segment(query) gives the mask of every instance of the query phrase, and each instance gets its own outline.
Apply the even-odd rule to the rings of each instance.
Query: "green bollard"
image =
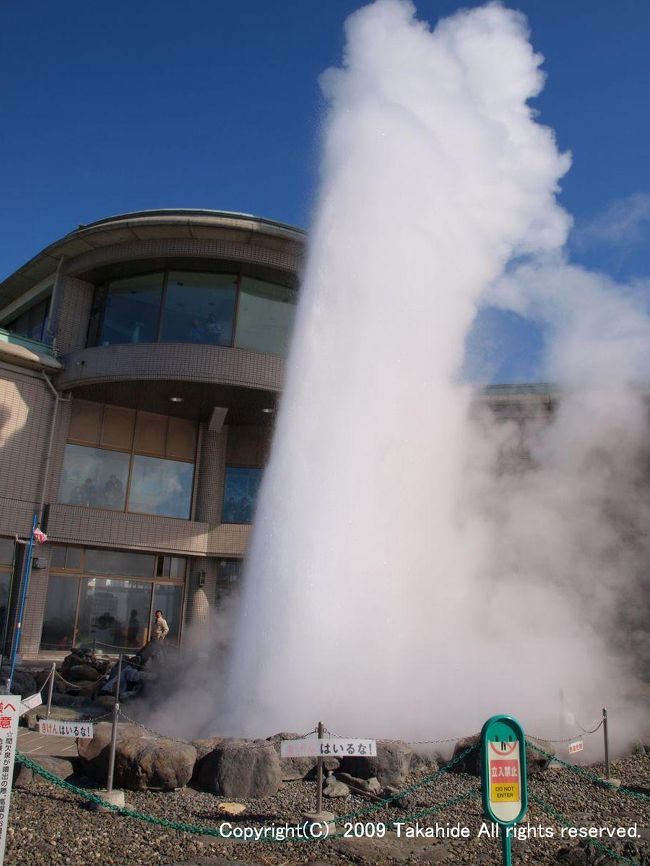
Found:
[[[499,825],[504,866],[512,866],[512,838],[507,831],[523,819],[527,811],[527,778],[525,734],[521,726],[513,717],[504,714],[490,718],[484,725],[480,737],[482,792],[484,815]]]

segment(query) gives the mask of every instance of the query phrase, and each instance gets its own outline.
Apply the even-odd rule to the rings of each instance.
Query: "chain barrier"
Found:
[[[71,682],[65,679],[57,670],[55,673],[59,680],[60,680],[67,685],[71,687],[76,689],[80,688],[80,684]],[[95,682],[99,682],[99,678],[98,680]]]
[[[534,735],[528,735],[529,739],[555,744],[562,744],[569,743],[581,738],[581,736],[586,734],[590,735],[595,733],[602,727],[604,720],[603,719],[591,730],[586,730],[581,727],[581,731],[571,736],[559,739],[551,739],[543,737],[538,737]]]
[[[603,725],[602,718],[593,730],[586,730],[581,727],[581,732],[577,733],[572,736],[560,739],[552,739],[530,735],[530,739],[538,740],[554,744],[560,744],[572,742],[580,738],[580,734],[593,734]],[[402,741],[409,745],[432,745],[451,742],[456,742],[478,736],[477,732],[469,735],[463,735],[452,737],[418,741]],[[354,738],[334,733],[325,728],[325,732],[334,738],[349,739]]]
[[[339,820],[350,820],[357,817],[379,811],[387,805],[408,795],[421,788],[434,783],[443,774],[450,771],[454,766],[466,758],[469,754],[478,749],[478,744],[472,746],[460,753],[448,763],[429,776],[425,777],[418,782],[378,802],[358,811],[338,816]]]
[[[91,724],[112,717],[112,711],[96,716],[85,719],[69,718],[68,719],[58,718],[51,716],[46,719],[42,719],[43,721],[54,722],[69,722],[72,724]]]
[[[536,803],[545,812],[552,817],[562,826],[570,829],[573,825],[568,822],[567,819],[551,806],[535,795],[529,792],[529,799]],[[615,859],[630,866],[639,866],[638,862],[633,861],[610,848],[598,840],[591,838],[588,841]]]
[[[122,807],[109,803],[101,797],[86,789],[82,789],[60,778],[18,751],[16,751],[16,760],[37,775],[56,786],[114,813],[172,830],[193,834],[223,838],[221,827],[207,827],[183,822],[173,821],[137,811],[128,807]],[[480,787],[476,786],[468,791],[448,799],[442,803],[417,813],[408,813],[402,817],[406,821],[434,814],[466,800],[480,792]],[[253,840],[243,840],[267,843],[297,842],[294,838],[279,839],[271,838],[261,838]],[[369,810],[363,810],[359,812],[335,817],[336,820],[342,821],[364,813]],[[409,791],[422,785],[415,785],[388,799],[384,803],[406,795]],[[343,832],[326,836],[328,840],[343,837]],[[476,747],[472,747],[461,755],[463,757]],[[322,841],[312,837],[303,841]]]
[[[475,733],[470,735],[465,735],[427,740],[417,741],[402,741],[409,745],[431,745],[451,742],[455,742],[479,735]],[[324,732],[333,738],[346,739],[355,739],[355,737],[331,732],[328,728],[324,728]]]
[[[610,782],[583,768],[563,760],[539,747],[533,743],[529,743],[529,739],[527,736],[526,740],[536,751],[548,758],[559,763],[577,775],[582,777],[594,783],[598,786],[607,788],[617,793],[621,793],[641,799],[650,801],[650,796],[630,789],[625,787],[615,785]]]
[[[168,735],[149,727],[127,715],[120,707],[119,714],[120,718],[125,719],[128,723],[133,724],[142,729],[158,737],[180,743],[186,745],[192,745],[193,741],[189,741]],[[271,745],[270,741],[265,740],[262,742],[243,743],[237,747],[254,749],[265,748]],[[317,732],[318,728],[315,728],[303,734],[296,737],[295,739],[305,739]]]
[[[596,732],[603,726],[604,722],[604,718],[601,717],[600,721],[591,729],[588,730],[583,727],[576,718],[576,723],[580,729],[582,733],[587,734],[592,734]]]

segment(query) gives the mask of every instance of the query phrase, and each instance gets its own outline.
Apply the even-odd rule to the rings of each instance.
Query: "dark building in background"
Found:
[[[23,547],[13,541],[29,537],[34,513],[40,514],[50,541],[36,550],[29,585],[21,649],[23,657],[63,656],[73,645],[91,645],[110,653],[139,646],[147,639],[154,609],[163,608],[175,642],[190,621],[205,621],[239,577],[256,495],[269,446],[277,395],[281,386],[286,349],[293,322],[304,235],[299,229],[249,216],[208,211],[169,210],[129,214],[83,226],[45,249],[0,285],[0,616],[6,618],[11,575],[19,576]]]

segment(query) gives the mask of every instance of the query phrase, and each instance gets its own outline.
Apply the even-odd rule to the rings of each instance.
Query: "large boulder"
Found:
[[[63,780],[68,780],[75,777],[75,768],[72,761],[61,757],[41,756],[36,756],[36,763],[44,769]],[[20,788],[29,786],[34,778],[41,779],[42,777],[21,763],[16,762],[14,774],[13,788]]]
[[[410,746],[402,741],[394,740],[377,740],[377,757],[341,757],[340,771],[362,779],[377,778],[382,786],[391,785],[402,785],[406,780],[410,772],[414,753]]]
[[[119,725],[116,751],[114,779],[115,786],[134,790],[173,790],[185,786],[191,779],[197,754],[193,745],[151,735],[136,725]],[[101,723],[95,726],[95,735],[92,740],[78,740],[78,750],[82,766],[89,776],[105,785],[108,768],[111,734],[111,724]]]
[[[35,678],[28,669],[15,667],[12,683],[12,694],[20,695],[22,699],[36,693],[38,689]],[[10,675],[10,666],[3,666],[0,672],[0,681],[4,684]]]
[[[267,738],[267,742],[273,745],[279,757],[283,781],[291,781],[315,778],[317,763],[316,756],[308,757],[286,758],[280,757],[281,741],[286,740],[294,740],[303,738],[300,734],[289,732],[282,732]],[[323,768],[327,771],[334,771],[339,768],[340,762],[338,758],[326,756],[323,759]]]
[[[227,738],[217,744],[214,749],[202,758],[194,779],[200,787],[217,795],[236,798],[246,798],[273,796],[279,789],[282,779],[282,774],[279,758],[274,745],[264,740],[247,740]]]
[[[526,754],[528,775],[546,770],[555,753],[554,746],[548,741],[527,737]],[[474,748],[451,768],[455,772],[464,773],[475,776],[480,776],[481,770],[480,748]],[[468,749],[478,745],[480,740],[480,735],[476,734],[457,741],[452,758],[452,761]],[[546,756],[543,752],[548,753],[551,757]]]
[[[102,676],[97,669],[91,665],[87,664],[78,664],[70,667],[67,671],[66,678],[74,683],[85,681],[95,682]]]

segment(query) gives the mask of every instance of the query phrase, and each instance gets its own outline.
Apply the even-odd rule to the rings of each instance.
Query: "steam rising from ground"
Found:
[[[561,254],[571,220],[555,201],[559,180],[570,164],[527,104],[544,83],[522,16],[495,4],[456,14],[430,31],[407,2],[379,0],[349,18],[343,68],[326,72],[321,82],[329,103],[322,181],[274,443],[261,491],[228,673],[196,715],[196,731],[265,735],[281,730],[309,730],[319,718],[342,733],[420,739],[472,732],[493,712],[513,712],[534,732],[548,735],[557,730],[559,688],[586,723],[606,701],[619,701],[623,654],[643,652],[637,615],[641,563],[648,560],[648,501],[639,484],[648,420],[635,382],[643,376],[649,323],[641,306],[606,280],[567,265]],[[548,374],[563,392],[553,414],[495,420],[458,378],[467,335],[479,305],[488,301],[547,322],[549,337]],[[624,613],[626,641],[614,640],[613,629]]]

